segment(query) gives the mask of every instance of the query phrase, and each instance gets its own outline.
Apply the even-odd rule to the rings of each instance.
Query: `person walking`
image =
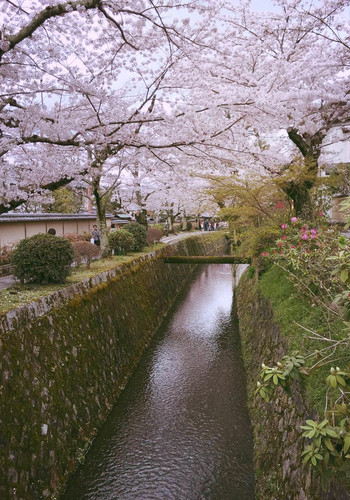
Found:
[[[100,234],[98,230],[97,225],[95,225],[93,226],[92,235],[93,242],[96,246],[100,246]]]

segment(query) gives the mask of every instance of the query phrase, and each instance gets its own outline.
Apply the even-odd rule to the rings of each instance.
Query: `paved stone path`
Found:
[[[17,282],[17,281],[13,275],[10,275],[6,276],[0,277],[0,290],[8,288]]]

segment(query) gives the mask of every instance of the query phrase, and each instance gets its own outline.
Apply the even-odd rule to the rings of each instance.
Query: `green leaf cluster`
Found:
[[[21,240],[16,249],[12,255],[11,262],[14,267],[14,275],[23,282],[34,282],[42,284],[47,283],[57,283],[64,282],[71,271],[71,267],[74,257],[74,249],[71,243],[67,239],[49,234],[37,234],[31,237]]]
[[[125,255],[133,249],[135,245],[135,239],[132,233],[124,229],[119,229],[112,232],[108,235],[108,240],[109,248],[114,251],[115,255]]]

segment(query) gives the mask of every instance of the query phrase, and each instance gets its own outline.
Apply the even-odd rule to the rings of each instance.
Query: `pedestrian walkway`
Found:
[[[16,277],[15,279],[14,275],[10,275],[6,276],[0,277],[0,290],[8,288],[17,282]]]
[[[189,232],[185,232],[175,235],[173,234],[169,236],[165,236],[160,239],[161,244],[162,243],[166,243],[166,244],[175,242],[185,238],[190,237],[196,235],[205,234],[204,232],[198,231],[193,231]]]

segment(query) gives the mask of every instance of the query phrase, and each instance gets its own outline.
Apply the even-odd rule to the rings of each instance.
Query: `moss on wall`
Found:
[[[296,349],[308,351],[307,339],[298,331],[294,321],[304,324],[311,328],[320,328],[320,316],[315,307],[296,296],[289,281],[278,268],[273,267],[264,274],[258,283],[254,274],[248,271],[243,277],[237,289],[237,306],[245,365],[248,375],[248,387],[249,407],[254,433],[254,448],[258,498],[262,500],[281,499],[306,499],[310,500],[331,499],[349,499],[349,494],[338,484],[332,484],[328,493],[322,493],[318,480],[312,476],[310,468],[301,464],[301,455],[305,444],[299,428],[307,418],[317,419],[316,411],[323,393],[317,380],[309,376],[305,385],[293,382],[290,395],[278,387],[272,402],[266,403],[261,397],[254,397],[262,361],[268,365],[274,364],[286,354]]]
[[[36,302],[12,311],[0,318],[1,394],[0,423],[0,499],[27,499],[54,498],[62,488],[68,475],[84,457],[84,453],[107,415],[154,333],[188,277],[193,266],[164,263],[164,255],[216,254],[228,244],[224,237],[207,235],[184,240],[138,259],[113,272],[109,272],[81,284],[66,288]]]

